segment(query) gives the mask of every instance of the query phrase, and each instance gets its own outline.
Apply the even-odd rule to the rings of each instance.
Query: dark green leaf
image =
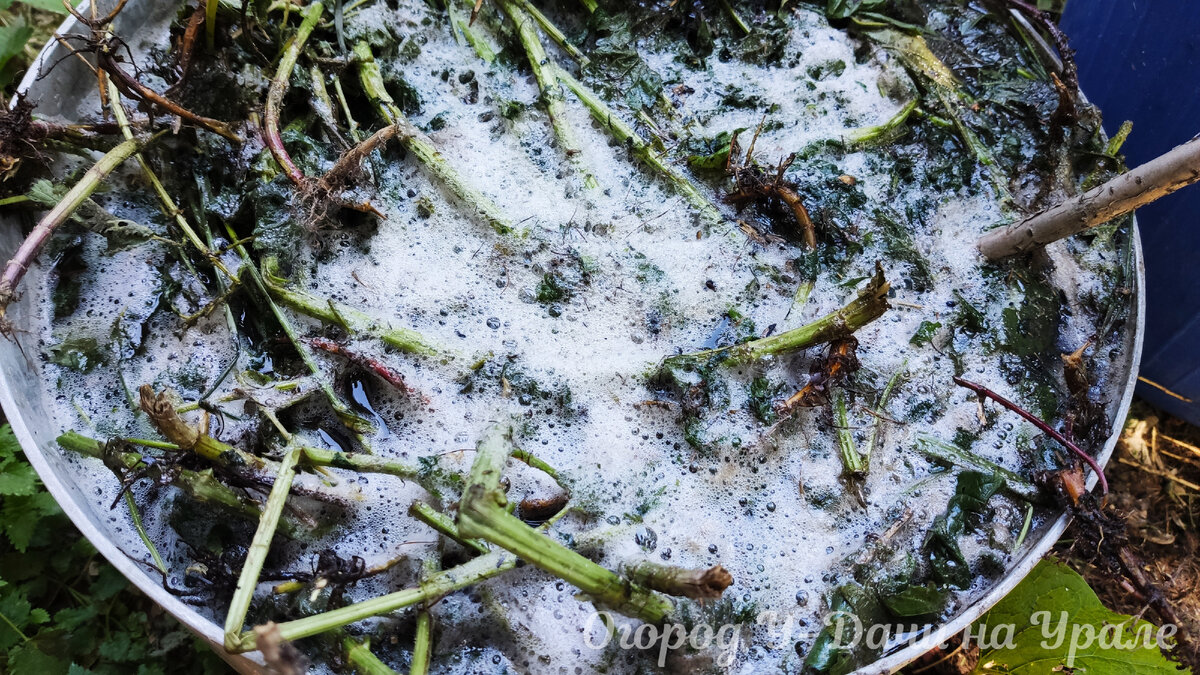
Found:
[[[947,506],[946,512],[936,518],[923,546],[932,578],[940,584],[962,589],[969,587],[972,582],[972,575],[964,555],[958,545],[958,539],[971,525],[970,518],[981,512],[993,496],[1004,487],[1005,481],[1001,476],[974,471],[964,471],[958,475],[956,489]]]
[[[909,586],[895,593],[881,596],[881,601],[894,616],[901,617],[912,617],[934,615],[940,612],[945,604],[946,592],[938,589],[931,584],[921,586]]]
[[[1137,639],[1138,631],[1144,636],[1155,629],[1149,622],[1112,612],[1105,608],[1083,578],[1058,561],[1051,558],[1040,562],[1026,578],[971,629],[973,635],[1002,636],[1003,626],[1011,626],[1011,648],[1001,639],[980,641],[982,649],[974,675],[1001,671],[1010,675],[1037,675],[1072,672],[1090,675],[1182,675],[1188,671],[1178,670],[1153,644],[1155,640]],[[1083,645],[1089,633],[1119,638],[1126,649],[1116,648],[1112,640],[1091,640],[1089,645]],[[1064,631],[1065,642],[1053,648],[1057,629]],[[1072,635],[1078,636],[1079,647],[1072,653]]]
[[[90,372],[96,367],[106,362],[108,357],[104,349],[96,339],[91,337],[73,337],[65,340],[61,343],[50,348],[50,361],[55,364],[81,372],[86,373]]]
[[[6,66],[11,59],[22,53],[33,32],[32,27],[28,26],[23,18],[18,16],[12,20],[8,26],[0,26],[0,68]]]
[[[51,0],[21,0],[15,4],[24,5],[40,10],[65,15],[68,13],[65,7],[61,1]]]
[[[917,346],[922,346],[929,343],[933,338],[936,333],[943,325],[938,322],[922,321],[922,322],[910,340],[910,343]]]
[[[986,325],[986,318],[983,313],[964,298],[958,291],[954,291],[954,296],[957,308],[953,321],[956,326],[969,333],[977,334],[984,332]]]

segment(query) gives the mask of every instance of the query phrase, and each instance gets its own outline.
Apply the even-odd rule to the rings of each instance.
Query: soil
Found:
[[[1159,588],[1176,613],[1181,631],[1190,635],[1200,635],[1200,598],[1195,591],[1200,585],[1200,533],[1196,529],[1200,519],[1200,428],[1156,410],[1143,402],[1135,401],[1123,434],[1106,469],[1111,491],[1105,509],[1110,515],[1124,520],[1131,549],[1144,561],[1146,574]],[[1163,621],[1148,605],[1145,598],[1126,582],[1115,582],[1111,575],[1088,562],[1085,554],[1073,547],[1077,527],[1073,524],[1056,547],[1055,554],[1066,560],[1082,574],[1106,606],[1115,611],[1133,615],[1142,615],[1155,622]],[[1200,649],[1194,644],[1174,656],[1194,668],[1200,665]]]

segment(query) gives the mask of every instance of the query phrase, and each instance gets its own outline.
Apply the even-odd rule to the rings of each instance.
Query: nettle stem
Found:
[[[379,456],[360,453],[347,453],[319,448],[305,447],[302,450],[304,462],[310,465],[344,469],[364,473],[372,473],[390,475],[421,484],[420,471],[417,467],[395,460],[390,460]]]
[[[459,533],[453,519],[429,505],[419,500],[414,500],[410,506],[408,513],[418,520],[428,525],[442,535],[479,554],[487,554],[490,550],[481,540],[463,538]]]
[[[832,402],[836,429],[837,443],[843,464],[845,477],[854,480],[860,479],[867,472],[867,466],[862,455],[858,451],[854,440],[853,431],[850,424],[844,389],[838,388],[833,391]]]
[[[794,352],[837,339],[851,336],[854,332],[882,316],[890,306],[886,297],[891,286],[884,276],[882,266],[877,262],[874,276],[852,301],[843,307],[809,324],[772,336],[732,346],[667,357],[664,361],[664,366],[670,368],[700,366],[715,360],[723,364],[734,365],[746,363],[760,359]]]
[[[506,551],[496,551],[478,557],[462,565],[438,573],[423,580],[418,586],[345,606],[338,609],[287,622],[278,624],[281,636],[287,640],[295,640],[315,635],[368,618],[387,614],[424,602],[433,600],[452,592],[481,582],[513,569],[517,561],[517,557]],[[232,652],[245,652],[255,649],[256,637],[253,631],[244,631],[231,642],[227,639],[227,649]]]
[[[350,637],[344,637],[343,644],[347,661],[354,666],[355,672],[361,675],[400,675],[371,652],[369,648],[369,641],[361,643]]]
[[[238,580],[235,592],[230,604],[224,628],[226,649],[232,651],[238,644],[247,613],[272,541],[274,537],[295,476],[295,469],[302,450],[298,447],[290,447],[283,459],[250,546]]]
[[[885,412],[887,404],[893,392],[904,376],[909,359],[905,358],[898,369],[888,380],[879,398],[874,411],[875,421],[869,436],[866,447],[862,454],[868,463],[875,448],[881,426],[885,419]]]
[[[308,316],[340,327],[348,333],[357,336],[371,336],[403,352],[428,356],[437,355],[440,350],[418,332],[410,329],[394,327],[359,310],[288,287],[288,281],[279,275],[278,262],[275,258],[267,257],[262,262],[262,277],[269,296],[297,311]]]
[[[477,456],[459,506],[457,524],[461,536],[484,539],[573,584],[589,595],[595,603],[654,624],[661,623],[673,610],[673,603],[638,584],[631,583],[553,540],[538,533],[508,511],[506,494],[499,484],[512,448],[512,427],[506,423],[490,427],[477,446]]]
[[[159,200],[165,215],[173,219],[190,244],[202,255],[234,285],[238,283],[237,278],[231,273],[198,235],[150,165],[141,151],[135,155],[143,173]],[[134,140],[133,131],[119,90],[110,79],[107,86],[110,107],[122,135],[128,140]]]
[[[170,398],[165,392],[156,395],[150,385],[144,384],[139,387],[140,406],[156,429],[170,442],[181,450],[190,451],[203,458],[218,465],[230,467],[236,464],[238,468],[248,470],[256,474],[264,474],[270,467],[266,461],[257,456],[215,439],[182,419]]]
[[[536,20],[543,32],[582,67],[589,65],[590,60],[580,49],[570,42],[564,33],[529,0],[516,0],[522,9]]]
[[[285,47],[275,74],[269,86],[263,121],[263,130],[264,142],[289,179],[298,186],[303,186],[306,177],[291,158],[283,142],[279,129],[282,100],[290,87],[291,75],[306,42],[318,24],[324,9],[323,3],[318,0],[307,7],[302,15],[302,21],[296,32],[288,42]]]
[[[422,607],[417,614],[413,649],[409,672],[409,675],[426,675],[429,671],[432,649],[432,616],[428,608]]]
[[[596,179],[578,158],[581,147],[566,117],[565,102],[556,73],[558,69],[545,51],[531,17],[512,0],[498,0],[500,4],[515,26],[540,90],[542,99],[554,130],[564,153],[573,166],[582,176],[585,187],[592,189],[599,187]]]
[[[261,518],[262,507],[255,501],[234,490],[215,478],[211,469],[196,471],[184,469],[177,472],[170,472],[171,484],[198,503],[212,505],[233,516],[255,522]],[[105,443],[73,432],[67,432],[56,438],[59,445],[65,449],[89,457],[106,460]],[[127,470],[137,469],[146,462],[141,454],[133,452],[119,452],[109,456]],[[295,538],[307,528],[286,516],[280,527],[280,533],[289,538]],[[172,445],[171,450],[179,450]]]
[[[381,116],[390,124],[400,128],[403,145],[463,205],[474,209],[474,215],[485,221],[499,234],[509,234],[512,230],[512,224],[496,204],[468,182],[459,172],[449,165],[428,136],[412,125],[394,101],[386,88],[380,68],[374,57],[370,47],[365,41],[358,41],[354,47],[354,53],[359,65],[360,81],[367,96],[378,106]]]
[[[9,305],[16,297],[17,287],[43,248],[57,230],[99,187],[114,170],[147,145],[167,133],[163,130],[145,141],[134,139],[124,141],[105,154],[64,196],[37,224],[23,242],[0,275],[0,321],[2,321]]]
[[[732,576],[720,564],[708,569],[691,569],[665,565],[650,561],[644,561],[624,568],[624,573],[632,582],[653,590],[669,595],[697,600],[707,600],[718,599],[733,582]]]
[[[1022,417],[1065,447],[1090,466],[1097,476],[1103,494],[1108,494],[1108,484],[1103,469],[1096,460],[1061,433],[1052,427],[1046,422],[995,392],[984,386],[955,376],[952,380],[957,384],[974,392],[984,398],[989,398]]]
[[[97,50],[97,65],[109,75],[112,82],[129,98],[146,102],[182,119],[219,135],[237,144],[241,144],[245,141],[234,132],[227,123],[199,115],[186,109],[143,84],[123,69],[114,56],[115,51]]]
[[[663,160],[653,147],[630,126],[623,121],[592,91],[562,69],[554,66],[557,78],[580,100],[598,122],[607,129],[618,142],[629,146],[631,150],[640,160],[667,180],[686,201],[699,211],[703,219],[711,226],[723,221],[723,216],[717,208],[701,191],[697,186]]]

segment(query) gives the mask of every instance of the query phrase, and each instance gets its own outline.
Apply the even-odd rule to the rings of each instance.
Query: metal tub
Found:
[[[223,651],[223,628],[165,590],[159,575],[149,573],[121,550],[123,545],[137,538],[128,528],[118,533],[118,522],[106,507],[76,485],[64,453],[54,440],[62,430],[55,427],[48,411],[50,393],[44,385],[32,343],[34,336],[20,330],[36,323],[37,299],[28,293],[9,306],[8,317],[14,323],[16,340],[26,343],[24,353],[12,339],[0,339],[0,400],[15,435],[40,477],[71,520],[105,558],[144,593],[204,640],[241,673],[263,673],[259,654],[229,655]],[[1070,521],[1065,513],[1031,533],[1025,546],[999,582],[937,630],[859,670],[862,675],[893,672],[972,624],[1017,585],[1057,541]],[[67,54],[58,42],[51,42],[38,58],[19,87],[37,104],[39,115],[73,117],[80,102],[92,98],[96,85],[95,76],[74,58],[66,58],[39,80],[39,74]],[[1133,235],[1135,273],[1131,313],[1126,324],[1125,341],[1114,372],[1107,411],[1113,424],[1109,438],[1097,457],[1102,465],[1109,460],[1126,416],[1136,386],[1144,328],[1144,270],[1140,240],[1134,224]],[[160,43],[175,12],[175,3],[131,2],[118,18],[123,34],[136,36],[135,42]],[[0,228],[0,248],[6,260],[22,240],[22,222],[9,216]],[[23,288],[40,289],[47,270],[37,265],[29,271]],[[59,28],[60,33],[88,32],[72,17]]]

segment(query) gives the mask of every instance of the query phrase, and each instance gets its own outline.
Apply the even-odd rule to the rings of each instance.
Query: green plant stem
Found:
[[[427,675],[429,670],[432,648],[432,616],[427,608],[422,608],[417,612],[413,651],[410,666],[409,675]]]
[[[506,495],[499,484],[512,448],[511,425],[499,424],[489,428],[477,446],[477,454],[466,488],[460,501],[457,523],[461,536],[484,539],[559,577],[580,588],[598,604],[654,624],[661,623],[674,609],[670,601],[636,584],[631,583],[553,540],[538,533],[508,511]]]
[[[420,471],[417,467],[400,462],[362,453],[347,453],[318,448],[302,447],[304,463],[311,465],[345,469],[363,473],[385,474],[420,483]]]
[[[216,0],[204,0],[205,4],[205,10],[206,49],[211,53],[215,51],[215,32],[217,16],[217,11],[220,3]]]
[[[254,285],[262,295],[281,328],[298,353],[305,364],[318,383],[340,421],[357,436],[358,440],[367,447],[367,436],[373,434],[376,430],[373,424],[354,412],[350,408],[333,389],[317,365],[307,344],[302,341],[290,320],[278,305],[273,300],[263,279],[244,246],[239,243],[234,249],[244,262],[239,272],[249,274]],[[226,224],[230,237],[236,241],[236,235],[230,226]]]
[[[378,108],[385,121],[400,128],[400,137],[404,145],[429,172],[448,189],[461,204],[474,210],[474,215],[488,223],[498,234],[509,234],[512,230],[512,224],[495,203],[465,180],[459,172],[449,165],[428,136],[411,124],[386,89],[381,71],[368,44],[363,40],[354,45],[354,54],[358,62],[360,79],[364,92]]]
[[[499,0],[499,3],[515,26],[541,93],[541,97],[555,133],[566,157],[582,176],[585,187],[593,189],[599,186],[595,178],[579,159],[580,145],[567,119],[564,99],[556,73],[558,69],[545,51],[529,14],[521,9],[514,0]]]
[[[354,666],[355,672],[361,675],[399,675],[396,671],[390,668],[370,651],[368,642],[360,643],[350,637],[343,637],[343,645],[347,661]]]
[[[545,34],[582,67],[589,65],[591,61],[580,49],[570,42],[564,33],[529,0],[517,0],[524,11],[535,19]]]
[[[231,282],[237,285],[238,281],[211,250],[199,237],[143,155],[139,151],[136,156],[144,176],[158,198],[165,215],[173,219],[190,244]],[[120,91],[110,78],[107,88],[111,110],[123,136],[128,140],[134,140],[134,135],[121,96]]]
[[[748,35],[752,32],[751,28],[730,3],[729,0],[720,0],[723,7],[732,20],[744,34]]]
[[[308,294],[290,287],[286,279],[279,276],[278,264],[274,258],[265,258],[262,264],[262,277],[267,293],[276,300],[307,316],[335,325],[356,336],[372,336],[386,344],[404,352],[429,356],[437,355],[440,351],[418,332],[405,328],[396,328],[359,310]]]
[[[1029,532],[1031,527],[1034,508],[1033,504],[1028,504],[1022,527],[1017,538],[1014,543],[1012,550],[1013,553],[1017,552],[1021,547],[1025,540]]]
[[[875,274],[865,287],[844,307],[824,316],[809,324],[772,336],[728,347],[668,357],[664,361],[664,365],[670,368],[679,367],[696,367],[717,359],[722,364],[734,365],[751,362],[759,359],[793,352],[851,335],[859,329],[882,316],[890,306],[886,299],[890,285],[885,279],[881,265],[877,262]]]
[[[447,515],[435,509],[431,506],[419,500],[414,500],[409,509],[409,514],[432,528],[444,536],[479,554],[486,554],[490,550],[482,541],[475,539],[469,539],[461,537],[453,520]]]
[[[846,142],[853,146],[867,146],[892,139],[917,107],[919,100],[914,99],[892,117],[879,125],[864,127],[848,130],[844,135]]]
[[[963,88],[953,73],[929,48],[924,38],[919,35],[911,35],[892,28],[876,28],[864,32],[896,56],[923,89],[932,92],[958,132],[963,143],[987,173],[1002,203],[1009,209],[1013,203],[1011,193],[990,149],[981,142],[978,136],[963,119],[963,113],[977,103]]]
[[[232,650],[239,642],[247,613],[273,538],[275,534],[294,479],[296,465],[301,453],[299,447],[290,447],[284,456],[244,562],[228,612],[224,628],[226,649]]]
[[[1121,125],[1116,133],[1107,141],[1103,153],[1112,157],[1116,157],[1132,130],[1133,124],[1131,120],[1126,120]]]
[[[515,567],[517,557],[505,551],[494,551],[451,569],[440,572],[420,582],[418,586],[356,603],[334,610],[299,619],[278,624],[281,636],[287,640],[295,640],[315,635],[364,619],[389,613],[436,598],[494,577]],[[232,652],[244,652],[254,650],[256,640],[253,631],[244,631],[232,643],[227,642],[227,649]]]
[[[300,185],[304,184],[305,176],[291,158],[284,145],[279,130],[282,100],[290,87],[291,75],[306,42],[318,24],[324,9],[323,3],[318,0],[306,7],[302,15],[302,21],[296,32],[285,45],[278,67],[269,87],[263,118],[263,136],[264,142],[284,172],[293,183]]]
[[[834,390],[832,399],[836,427],[837,443],[842,460],[844,471],[844,476],[858,478],[866,473],[867,467],[856,447],[850,426],[844,391],[839,388]]]
[[[569,493],[570,489],[561,478],[559,474],[555,469],[545,462],[531,453],[519,448],[514,447],[511,452],[511,457],[520,461],[535,469],[541,471],[550,477],[561,487]]]
[[[451,29],[457,42],[461,44],[464,39],[472,48],[480,59],[490,64],[496,60],[496,52],[491,45],[471,24],[469,19],[463,17],[456,4],[455,0],[449,0],[446,4],[451,23]],[[468,5],[473,4],[466,0],[462,0]]]
[[[917,436],[916,449],[923,454],[930,458],[981,472],[997,474],[1005,479],[1006,485],[1005,489],[1024,500],[1034,503],[1039,503],[1043,501],[1041,493],[1037,487],[1020,475],[959,447],[931,435],[922,433]]]
[[[127,490],[124,494],[124,500],[129,511],[131,519],[134,525],[135,529],[143,543],[147,548],[151,556],[155,563],[156,568],[164,575],[169,572],[165,563],[147,532],[142,521],[139,510],[131,492]]]
[[[143,148],[167,132],[161,131],[146,141],[127,140],[117,145],[86,171],[84,175],[38,223],[26,238],[0,274],[0,319],[3,319],[8,306],[16,296],[17,287],[27,271],[33,264],[42,249],[60,225],[68,220],[75,210],[90,197],[110,173]]]
[[[1,199],[0,200],[0,206],[6,206],[31,202],[34,201],[27,195],[15,195]]]
[[[213,463],[231,468],[234,467],[260,474],[266,471],[270,466],[266,460],[211,437],[196,426],[189,423],[182,419],[169,397],[165,394],[156,394],[149,385],[142,385],[139,389],[139,400],[140,406],[156,429],[169,441],[180,449],[189,451]]]
[[[346,119],[350,135],[355,142],[359,142],[362,140],[361,135],[358,130],[358,125],[350,109],[341,84],[340,78],[336,73],[332,77],[334,88],[341,110]]]
[[[171,484],[199,503],[212,505],[240,518],[256,522],[260,519],[262,511],[256,502],[236,492],[216,479],[211,470],[195,471],[183,469],[171,476]],[[104,443],[71,431],[58,436],[57,442],[65,449],[89,457],[105,460]],[[124,452],[115,454],[115,460],[126,469],[135,469],[144,463],[143,455],[132,452]],[[286,517],[281,526],[281,534],[294,539],[305,529],[300,523]],[[176,445],[169,449],[179,450]],[[132,443],[132,439],[121,439]]]
[[[703,219],[711,225],[719,223],[723,220],[722,214],[700,190],[696,185],[669,165],[654,151],[653,147],[630,126],[623,121],[593,92],[564,70],[555,66],[556,76],[584,105],[598,122],[607,129],[618,142],[628,145],[633,153],[645,164],[665,178],[686,201],[699,211]]]
[[[649,561],[643,561],[624,568],[625,575],[633,582],[668,595],[689,598],[702,601],[720,598],[723,593],[733,582],[732,576],[720,565],[705,569],[691,569],[667,565]]]
[[[875,407],[875,421],[869,436],[866,447],[863,453],[864,458],[869,462],[876,445],[879,430],[885,416],[885,409],[891,395],[903,376],[909,360],[905,358],[899,368],[889,379]]]

